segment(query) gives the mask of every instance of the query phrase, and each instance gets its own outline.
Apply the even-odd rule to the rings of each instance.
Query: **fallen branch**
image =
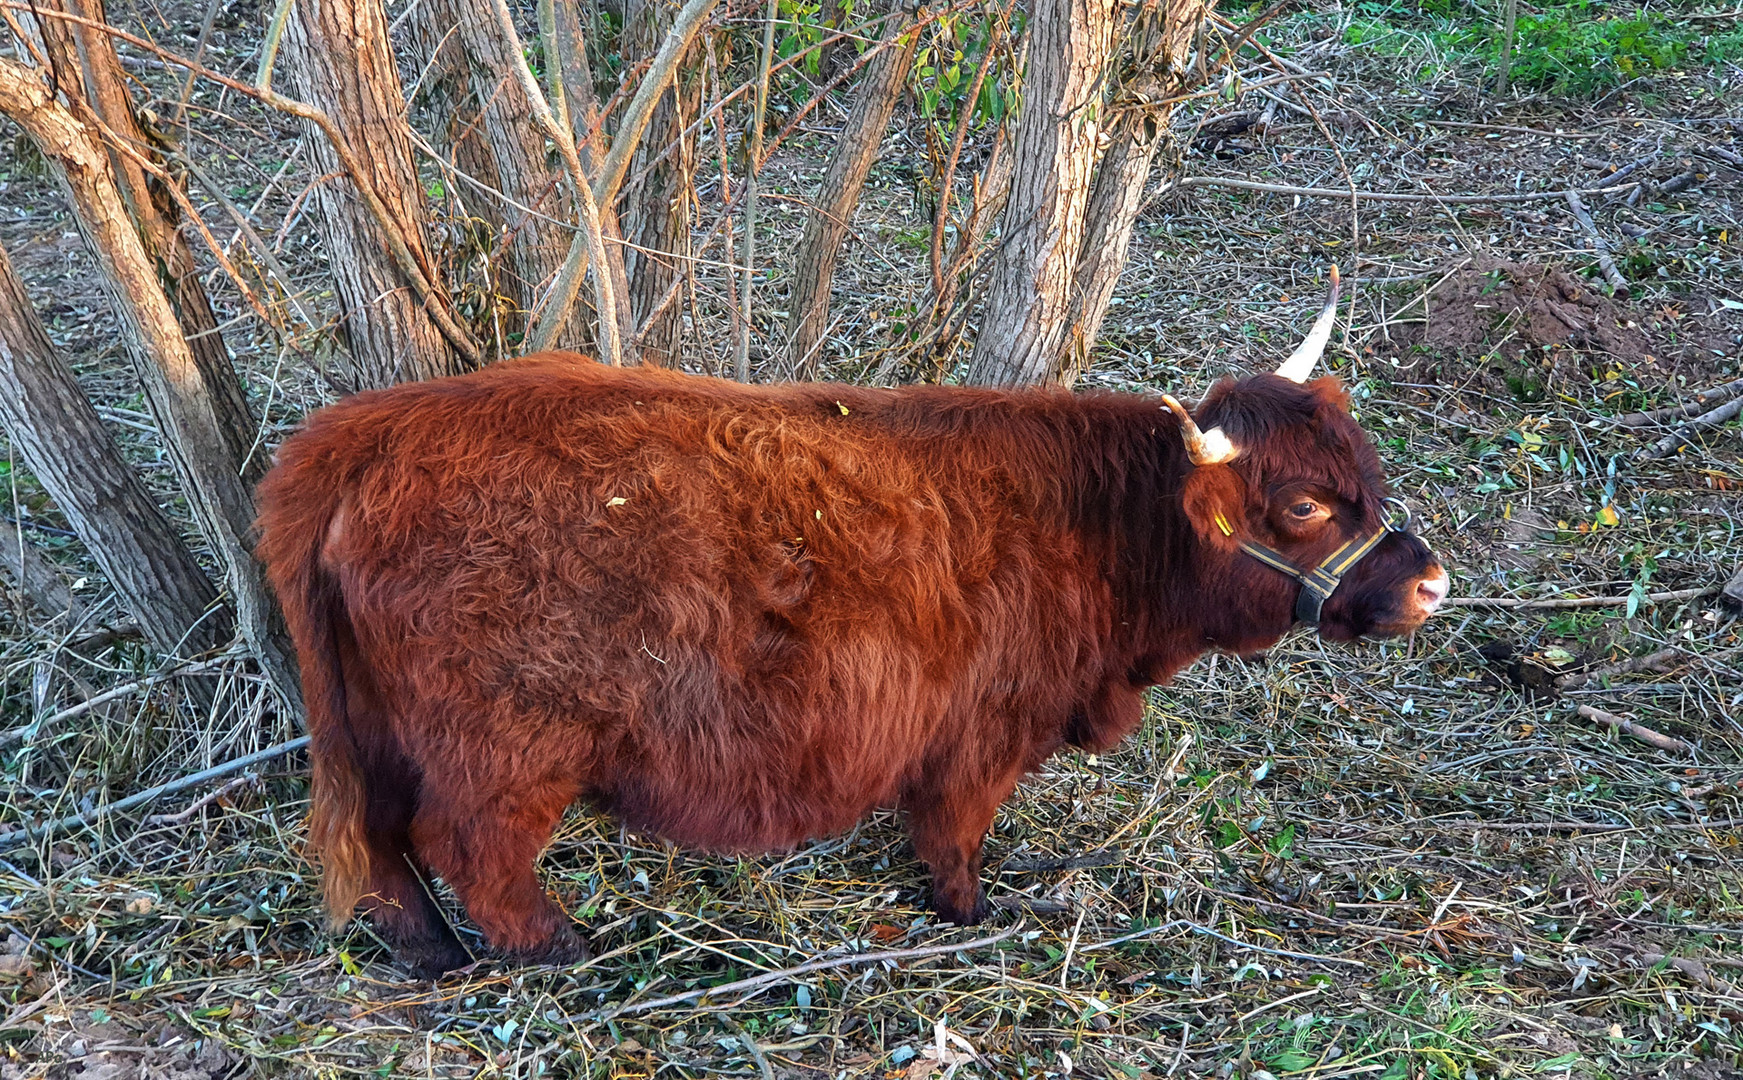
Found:
[[[1743,412],[1743,395],[1694,418],[1652,446],[1639,451],[1635,456],[1636,461],[1650,460],[1669,456],[1677,451],[1695,431],[1729,422]]]
[[[1642,427],[1695,415],[1715,403],[1721,403],[1743,394],[1743,379],[1738,379],[1695,394],[1693,400],[1685,404],[1623,415],[1616,420],[1619,425],[1629,427]]]
[[[1267,183],[1214,176],[1184,177],[1173,186],[1178,189],[1202,186],[1210,186],[1307,197],[1366,200],[1380,202],[1448,204],[1505,204],[1565,200],[1568,195],[1596,195],[1624,189],[1633,185],[1574,191],[1559,191],[1513,194],[1441,195],[1340,190]]]
[[[1644,967],[1652,968],[1662,964],[1667,969],[1677,971],[1702,988],[1727,993],[1735,993],[1735,988],[1731,984],[1712,975],[1708,969],[1709,965],[1730,968],[1742,967],[1737,960],[1729,958],[1710,958],[1703,960],[1691,957],[1674,956],[1654,951],[1643,950],[1635,954],[1635,960]]]
[[[152,825],[179,824],[187,821],[200,810],[224,797],[238,788],[258,783],[260,774],[251,771],[230,781],[192,803],[182,810],[174,813],[149,815],[145,820],[145,824]]]
[[[151,788],[90,811],[58,819],[36,826],[0,835],[0,851],[63,830],[88,826],[108,816],[149,802],[163,795],[193,787],[205,782],[305,748],[309,743],[309,737],[303,736]]]
[[[1694,753],[1694,748],[1684,741],[1668,736],[1624,718],[1586,705],[1577,705],[1574,710],[1581,716],[1596,723],[1619,731],[1668,752],[1690,754]]]
[[[1634,657],[1595,668],[1585,672],[1570,674],[1561,680],[1558,688],[1564,692],[1578,689],[1608,676],[1647,672],[1661,674],[1674,667],[1683,655],[1679,649],[1668,648],[1640,657]]]
[[[1565,194],[1565,202],[1576,219],[1591,239],[1599,269],[1618,297],[1628,296],[1628,285],[1615,264],[1607,243],[1583,203],[1577,191],[1569,190]]]
[[[721,985],[697,988],[683,993],[598,1011],[585,1019],[601,1022],[712,996],[754,990],[795,979],[806,974],[848,966],[893,962],[957,953],[986,947],[1011,938],[1024,927],[1020,923],[997,934],[962,943],[927,946],[901,950],[861,953],[810,962]]]
[[[1577,609],[1624,606],[1629,602],[1630,596],[1614,597],[1548,598],[1510,598],[1454,597],[1445,601],[1446,606],[1504,610],[1534,609],[1539,610],[1562,609]],[[1701,598],[1718,591],[1714,586],[1647,594],[1643,599],[1642,604],[1661,604]]]
[[[1348,965],[1366,969],[1369,965],[1362,961],[1342,957],[1289,951],[1248,943],[1187,920],[1175,920],[1155,927],[1151,927],[1105,941],[1082,946],[1079,951],[1086,952],[1108,948],[1134,940],[1175,929],[1185,929],[1210,937],[1239,948],[1266,954],[1319,963]]]
[[[1022,860],[1007,860],[999,869],[999,873],[1038,873],[1113,866],[1124,862],[1125,856],[1118,851],[1098,851],[1079,856]]]

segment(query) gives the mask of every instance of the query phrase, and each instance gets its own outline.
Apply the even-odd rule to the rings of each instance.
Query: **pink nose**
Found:
[[[1418,585],[1416,591],[1416,598],[1425,615],[1432,615],[1446,598],[1450,589],[1450,579],[1444,570],[1438,570],[1435,576],[1423,579]]]

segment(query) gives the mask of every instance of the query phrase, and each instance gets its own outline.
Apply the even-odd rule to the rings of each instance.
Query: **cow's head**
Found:
[[[1308,379],[1332,334],[1339,291],[1334,267],[1331,297],[1305,343],[1274,373],[1218,383],[1192,414],[1171,397],[1164,400],[1177,417],[1193,466],[1183,486],[1183,507],[1199,538],[1219,555],[1206,570],[1231,602],[1265,619],[1317,622],[1322,636],[1338,640],[1409,633],[1435,612],[1449,592],[1447,572],[1423,542],[1407,531],[1408,515],[1402,503],[1390,498],[1377,454],[1370,440],[1349,414],[1347,397],[1336,378]]]

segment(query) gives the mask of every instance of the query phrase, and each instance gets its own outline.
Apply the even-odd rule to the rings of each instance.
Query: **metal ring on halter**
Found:
[[[1389,512],[1384,523],[1385,530],[1391,532],[1404,532],[1408,530],[1414,516],[1409,506],[1404,500],[1394,497],[1387,497],[1382,500],[1382,504]]]

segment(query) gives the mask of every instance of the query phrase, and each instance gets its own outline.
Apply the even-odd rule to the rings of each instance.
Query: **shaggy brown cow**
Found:
[[[1217,385],[1191,417],[1172,400],[1110,393],[810,384],[758,387],[549,353],[458,377],[361,394],[311,416],[261,486],[260,548],[300,652],[314,770],[310,829],[332,915],[343,922],[362,902],[403,963],[429,976],[469,961],[417,877],[430,871],[446,879],[494,947],[516,957],[561,962],[584,954],[571,920],[543,892],[534,863],[565,807],[581,798],[636,828],[711,852],[768,852],[848,829],[876,807],[903,808],[917,854],[933,871],[936,912],[959,924],[982,918],[981,845],[996,811],[1022,777],[1063,746],[1106,749],[1140,725],[1144,693],[1211,648],[1244,654],[1274,644],[1303,615],[1333,639],[1412,631],[1446,595],[1446,575],[1424,545],[1392,521],[1378,459],[1333,379],[1301,383],[1330,330],[1330,314],[1285,371]]]

